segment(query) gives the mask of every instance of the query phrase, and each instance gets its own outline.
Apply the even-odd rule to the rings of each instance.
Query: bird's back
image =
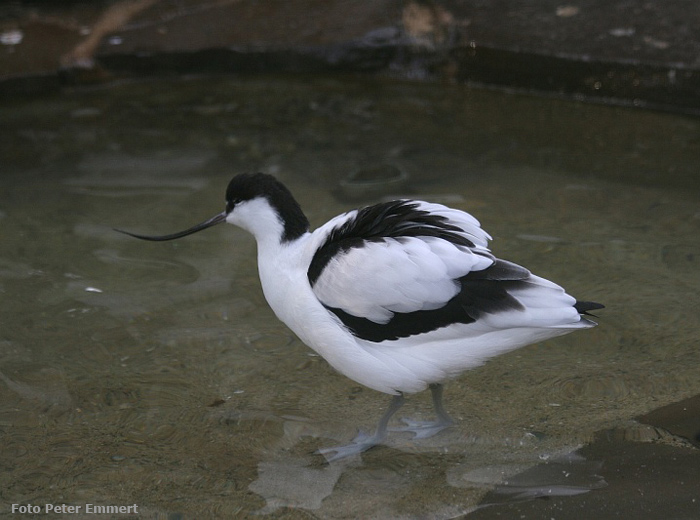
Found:
[[[333,220],[315,232],[315,251],[306,274],[314,295],[324,307],[354,337],[356,344],[383,368],[374,376],[385,380],[380,386],[402,391],[420,391],[429,383],[440,381],[480,364],[490,357],[545,339],[596,325],[581,314],[600,306],[592,303],[579,304],[558,285],[532,274],[523,267],[494,257],[487,247],[489,236],[474,217],[461,211],[419,201],[394,201],[351,212]]]

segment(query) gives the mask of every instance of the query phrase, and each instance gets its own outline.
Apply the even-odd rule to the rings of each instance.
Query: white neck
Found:
[[[288,293],[295,284],[306,279],[306,270],[310,261],[306,258],[304,244],[309,236],[309,232],[290,241],[283,240],[285,228],[282,218],[263,196],[237,204],[227,217],[226,221],[250,232],[256,238],[258,253],[258,266],[262,287],[268,302],[278,316],[285,321],[282,315],[285,307],[284,302]]]
[[[226,218],[227,222],[238,226],[252,234],[256,240],[259,248],[269,249],[270,246],[279,247],[284,233],[284,224],[280,216],[275,209],[271,207],[267,199],[260,197],[239,204],[230,212]]]

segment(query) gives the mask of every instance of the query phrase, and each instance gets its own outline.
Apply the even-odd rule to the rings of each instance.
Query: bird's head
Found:
[[[269,175],[260,173],[255,174],[239,174],[230,181],[226,191],[225,210],[201,223],[179,232],[165,235],[144,235],[116,229],[117,231],[139,239],[153,241],[169,241],[187,236],[224,222],[234,224],[250,232],[259,240],[265,237],[277,237],[280,242],[294,240],[309,230],[309,223],[299,205],[289,190],[281,182]]]

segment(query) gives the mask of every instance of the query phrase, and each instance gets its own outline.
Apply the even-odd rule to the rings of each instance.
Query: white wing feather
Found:
[[[313,287],[314,294],[326,306],[339,308],[352,315],[369,319],[377,323],[387,323],[396,311],[403,313],[440,308],[458,292],[459,286],[454,280],[474,270],[483,270],[490,266],[494,261],[487,248],[488,234],[479,227],[479,222],[469,214],[437,204],[421,203],[419,208],[445,217],[449,223],[464,230],[460,233],[474,243],[474,247],[459,246],[438,237],[418,237],[386,238],[380,241],[367,242],[362,247],[352,248],[337,255],[326,265]],[[354,217],[354,212],[350,212],[341,219],[332,221],[333,227],[346,220]]]

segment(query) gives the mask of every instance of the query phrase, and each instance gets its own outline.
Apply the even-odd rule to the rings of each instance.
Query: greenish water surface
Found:
[[[698,334],[700,296],[700,201],[696,170],[700,157],[700,121],[662,114],[557,101],[456,87],[316,78],[190,78],[185,80],[137,82],[68,91],[45,99],[1,101],[0,280],[0,514],[8,513],[11,504],[138,504],[143,518],[232,518],[256,514],[288,518],[452,518],[474,509],[486,491],[538,463],[565,460],[599,430],[616,427],[636,428],[631,418],[660,406],[700,393]],[[254,240],[236,227],[221,226],[173,243],[144,243],[114,232],[113,226],[156,235],[183,229],[221,211],[226,183],[236,173],[259,170],[274,174],[290,186],[315,227],[345,210],[390,196],[412,197],[444,203],[473,213],[493,237],[492,251],[566,287],[575,297],[603,302],[598,327],[506,354],[448,384],[444,398],[458,425],[428,440],[414,440],[400,433],[360,457],[328,465],[313,450],[349,441],[359,429],[371,430],[389,399],[337,374],[281,324],[267,307],[257,280]],[[388,163],[408,173],[408,182],[363,195],[344,193],[340,184],[353,172]],[[428,394],[410,397],[403,415],[426,418],[432,413]],[[574,488],[582,492],[604,485],[584,462]],[[571,482],[553,480],[534,484],[562,489]]]

